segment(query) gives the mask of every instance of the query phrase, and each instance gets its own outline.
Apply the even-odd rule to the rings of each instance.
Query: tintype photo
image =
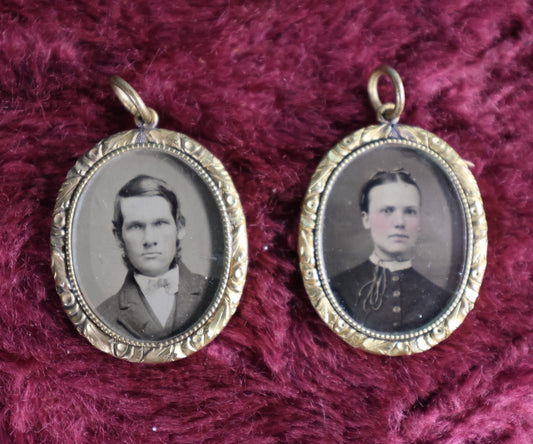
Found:
[[[462,282],[467,247],[466,226],[461,199],[451,177],[444,167],[428,154],[420,150],[392,143],[348,157],[342,163],[330,188],[323,214],[322,249],[324,273],[328,281],[330,295],[357,325],[379,333],[405,333],[426,327],[439,318],[453,302]]]
[[[72,232],[73,266],[79,289],[89,307],[100,321],[112,332],[128,339],[158,341],[171,338],[185,331],[199,321],[217,296],[219,284],[226,269],[224,223],[215,195],[209,185],[191,165],[169,154],[152,150],[138,150],[122,154],[119,159],[112,159],[98,169],[81,194],[76,210]]]

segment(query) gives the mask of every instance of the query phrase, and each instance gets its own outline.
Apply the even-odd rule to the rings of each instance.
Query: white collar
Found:
[[[138,273],[134,273],[134,277],[145,298],[160,324],[164,327],[169,321],[175,301],[175,295],[178,291],[179,283],[179,268],[176,266],[162,275],[155,277],[146,276]]]
[[[391,261],[385,261],[381,259],[377,256],[375,252],[373,252],[369,259],[374,265],[380,266],[387,269],[392,272],[403,270],[413,267],[412,266],[411,260],[401,261],[389,260]]]
[[[174,294],[178,291],[179,283],[179,268],[176,266],[160,276],[152,277],[146,276],[139,273],[134,273],[134,277],[142,292],[147,297],[161,289],[164,289],[167,294]]]

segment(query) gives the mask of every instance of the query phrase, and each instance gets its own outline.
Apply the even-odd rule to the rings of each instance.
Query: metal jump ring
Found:
[[[135,89],[124,80],[118,76],[113,76],[110,80],[111,87],[121,102],[132,115],[134,116],[136,124],[140,127],[156,128],[159,118],[157,112],[151,108],[147,107]]]
[[[368,92],[370,101],[374,109],[378,114],[378,120],[381,122],[386,121],[396,123],[398,120],[405,106],[405,95],[402,81],[397,71],[387,65],[381,65],[372,72],[368,81]],[[391,80],[394,86],[395,94],[395,104],[389,103],[383,104],[380,100],[377,87],[379,78],[384,74],[387,75]]]
[[[376,115],[377,113],[377,120],[381,123],[388,123],[397,124],[399,120],[399,117],[393,118],[391,119],[385,116],[388,116],[388,114],[393,112],[395,108],[395,105],[391,103],[385,103],[380,106],[377,110]]]

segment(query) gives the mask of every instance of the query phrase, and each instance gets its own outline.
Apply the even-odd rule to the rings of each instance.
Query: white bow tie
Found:
[[[175,267],[162,275],[157,277],[150,277],[135,273],[134,277],[145,298],[162,327],[166,325],[170,317],[175,301],[174,295],[178,292],[179,282],[179,268]]]
[[[150,295],[159,292],[162,288],[166,294],[170,295],[174,294],[178,291],[179,283],[179,269],[176,267],[157,277],[151,277],[136,273],[134,276],[141,290],[146,297]]]

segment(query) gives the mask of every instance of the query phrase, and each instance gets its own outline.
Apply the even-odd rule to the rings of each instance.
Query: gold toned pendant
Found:
[[[164,362],[184,358],[210,342],[226,325],[239,304],[247,269],[247,242],[245,220],[238,195],[228,174],[218,159],[200,144],[183,134],[157,128],[158,114],[147,107],[133,88],[119,77],[113,77],[110,84],[121,101],[134,116],[138,128],[113,135],[101,141],[78,161],[69,172],[59,192],[54,211],[51,238],[52,266],[57,290],[67,314],[80,333],[99,349],[116,357],[136,362]]]
[[[402,82],[396,70],[382,65],[372,73],[368,83],[368,92],[380,124],[363,128],[342,140],[322,160],[313,176],[304,201],[300,224],[299,247],[300,266],[306,290],[315,309],[330,328],[349,344],[369,352],[387,355],[403,355],[425,351],[447,338],[463,321],[473,307],[478,294],[486,264],[487,228],[482,201],[477,184],[466,163],[447,143],[428,131],[398,123],[405,102]],[[377,89],[378,78],[385,73],[392,80],[395,90],[395,103],[381,103]]]

